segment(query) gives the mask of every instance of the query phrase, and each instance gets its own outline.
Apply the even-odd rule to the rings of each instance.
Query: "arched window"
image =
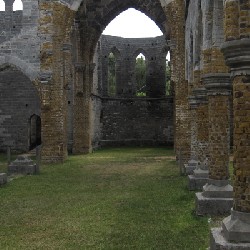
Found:
[[[5,11],[5,2],[2,0],[0,0],[0,11]]]
[[[108,95],[111,96],[115,96],[116,94],[116,59],[114,53],[111,52],[108,57]]]
[[[13,5],[13,11],[22,10],[23,10],[23,4],[21,0],[15,0],[14,4]]]
[[[146,96],[146,58],[144,54],[140,53],[136,58],[135,69],[136,87],[136,95],[139,96]]]

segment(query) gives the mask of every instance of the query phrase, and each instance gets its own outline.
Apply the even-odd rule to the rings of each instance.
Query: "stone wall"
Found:
[[[126,145],[173,145],[173,97],[166,98],[165,88],[166,82],[165,78],[166,60],[166,55],[169,50],[164,37],[132,39],[102,35],[98,43],[97,49],[94,59],[95,66],[92,91],[92,128],[93,132],[92,137],[92,144],[94,148],[99,146]],[[140,53],[144,54],[147,66],[147,79],[148,85],[146,89],[147,95],[154,97],[162,96],[162,98],[142,98],[136,97],[135,62],[137,57]],[[116,74],[116,87],[117,91],[115,97],[109,97],[108,88],[108,57],[110,52],[113,52],[117,57],[119,65]]]
[[[40,100],[37,89],[30,80],[21,72],[17,68],[13,66],[6,65],[2,65],[0,69],[0,96],[1,94],[0,105],[0,151],[6,152],[7,146],[10,146],[14,151],[21,152],[26,152],[30,149],[31,143],[31,116],[35,114],[40,116]]]
[[[115,98],[113,99],[103,99],[103,106],[101,115],[102,129],[102,136],[101,145],[113,145],[117,146],[122,145],[156,146],[163,145],[173,146],[173,98],[155,99],[136,98],[130,99]]]
[[[111,52],[115,54],[117,65],[116,75],[117,83],[117,96],[135,96],[136,92],[135,64],[137,56],[141,53],[145,56],[146,68],[146,88],[145,88],[147,96],[156,97],[165,96],[165,87],[166,83],[165,78],[166,60],[166,56],[169,50],[164,36],[153,38],[125,38],[110,36],[104,36],[103,34],[100,40],[101,52],[100,50],[102,72],[100,85],[104,95],[108,95],[108,57]]]

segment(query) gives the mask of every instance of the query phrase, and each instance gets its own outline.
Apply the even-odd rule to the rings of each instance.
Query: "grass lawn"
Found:
[[[137,249],[165,249],[169,250],[180,249],[205,250],[209,244],[209,228],[208,217],[197,217],[194,213],[194,192],[187,191],[187,177],[179,175],[179,169],[175,162],[172,150],[164,148],[117,148],[113,149],[102,149],[92,154],[81,156],[71,156],[64,164],[42,165],[40,175],[22,177],[14,180],[0,190],[0,249]],[[0,155],[0,171],[4,169],[6,158]]]

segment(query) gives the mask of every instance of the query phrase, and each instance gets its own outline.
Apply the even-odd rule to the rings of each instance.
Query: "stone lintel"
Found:
[[[230,185],[229,180],[218,180],[208,179],[208,183],[203,187],[203,191],[202,193],[204,197],[211,198],[232,198],[233,196],[233,187]]]
[[[221,228],[213,228],[211,229],[210,240],[210,250],[224,250],[228,249],[233,250],[249,250],[250,248],[250,243],[243,243],[229,242],[224,236]]]
[[[202,81],[204,84],[207,90],[207,95],[231,95],[232,89],[232,83],[231,78],[229,73],[210,73],[202,76]]]
[[[226,239],[230,242],[236,242],[249,243],[250,245],[250,213],[235,211],[237,210],[231,210],[231,215],[223,220],[222,227],[222,232]]]
[[[250,75],[250,39],[248,38],[243,38],[245,39],[238,40],[228,41],[223,44],[221,48],[221,50],[224,55],[226,63],[231,69],[231,74],[232,76],[243,75]]]

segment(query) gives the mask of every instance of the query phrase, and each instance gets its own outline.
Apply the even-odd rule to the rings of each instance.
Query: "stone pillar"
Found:
[[[63,53],[62,48],[63,42],[71,26],[72,26],[74,14],[68,7],[57,2],[42,2],[40,5],[40,13],[39,26],[41,41],[40,65],[41,107],[42,133],[42,162],[63,162],[67,156],[67,130],[66,117],[67,113],[66,104],[64,79],[63,72]]]
[[[191,175],[198,165],[197,156],[197,111],[198,101],[196,97],[197,96],[190,96],[189,99],[190,111],[190,115],[192,118],[190,122],[190,126],[191,134],[190,136],[191,144],[190,159],[186,165],[185,163],[185,172],[187,175]]]
[[[250,32],[249,28],[250,16],[250,1],[240,1],[232,0],[230,1],[225,1],[225,42],[222,48],[226,61],[231,69],[231,76],[233,80],[233,99],[234,121],[234,202],[232,211],[230,216],[223,220],[222,228],[216,228],[211,230],[211,250],[228,249],[234,250],[239,249],[250,249],[250,189],[249,185],[250,181],[250,108]]]
[[[170,34],[171,44],[170,48],[171,52],[171,63],[172,69],[171,80],[174,84],[175,102],[175,149],[178,161],[182,175],[185,171],[184,165],[190,160],[190,142],[191,144],[190,135],[190,114],[188,96],[188,84],[185,78],[185,2],[182,0],[170,0],[172,1],[161,0],[162,8],[163,6],[168,22],[168,27],[166,27],[166,30],[171,29]]]
[[[189,190],[201,190],[203,186],[207,183],[208,177],[208,106],[206,89],[203,87],[199,87],[192,91],[196,97],[196,117],[193,117],[193,119],[196,119],[197,126],[196,127],[197,130],[196,135],[196,149],[197,161],[197,165],[193,172],[193,174],[188,176],[189,182]]]
[[[230,75],[226,73],[216,73],[212,74],[208,74],[203,76],[203,81],[207,90],[209,110],[209,176],[208,183],[203,188],[203,193],[196,193],[196,210],[197,214],[202,215],[208,214],[213,215],[224,214],[229,213],[233,204],[232,194],[233,196],[233,190],[229,180],[229,165],[230,143],[230,106],[231,84]]]

